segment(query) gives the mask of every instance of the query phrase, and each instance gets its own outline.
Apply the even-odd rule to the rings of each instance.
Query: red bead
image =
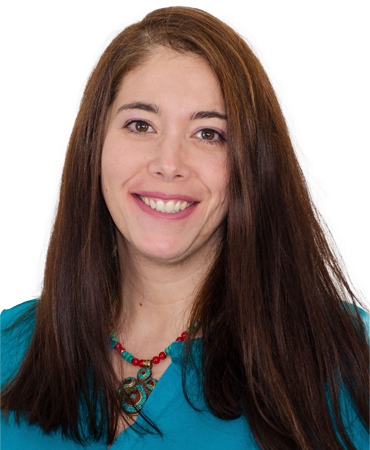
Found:
[[[183,338],[182,337],[178,337],[176,340],[176,342],[182,342],[183,340]]]
[[[187,338],[188,334],[186,331],[182,333],[181,336],[183,339],[184,340]]]
[[[121,344],[121,343],[118,342],[115,347],[117,350],[118,351],[121,353],[122,351],[126,351],[125,350]]]
[[[160,358],[158,356],[154,356],[152,360],[154,364],[158,364],[160,362]]]
[[[163,360],[168,356],[163,352],[162,351],[159,355],[159,358]]]
[[[139,360],[136,358],[134,358],[131,363],[135,366],[137,366],[139,364]]]
[[[143,359],[139,360],[139,366],[142,367],[143,367]]]

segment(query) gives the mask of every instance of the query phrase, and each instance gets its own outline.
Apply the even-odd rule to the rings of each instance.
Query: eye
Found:
[[[126,124],[124,128],[127,128],[128,131],[134,133],[134,134],[138,134],[153,133],[154,131],[153,127],[145,121],[133,120]]]
[[[196,132],[194,136],[200,140],[207,144],[219,144],[226,140],[220,133],[212,129],[205,128]],[[132,133],[137,135],[141,135],[149,133],[155,133],[153,127],[148,123],[144,121],[140,120],[132,120],[124,126],[128,131]]]
[[[207,144],[212,144],[221,143],[226,140],[225,139],[220,133],[212,129],[202,129],[195,133],[195,137],[203,141]]]

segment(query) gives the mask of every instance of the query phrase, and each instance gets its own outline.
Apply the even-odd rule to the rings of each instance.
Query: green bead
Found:
[[[130,364],[134,358],[133,355],[130,355],[128,359],[127,359]]]
[[[165,353],[168,355],[172,354],[171,353],[171,351],[170,347],[169,347],[165,349]]]
[[[125,352],[121,352],[123,353],[121,354],[123,358],[127,358],[125,357],[129,354],[128,353],[127,351],[123,351]]]

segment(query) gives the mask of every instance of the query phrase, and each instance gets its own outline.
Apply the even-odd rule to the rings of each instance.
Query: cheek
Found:
[[[112,216],[114,215],[114,211],[117,206],[117,202],[121,191],[121,187],[124,182],[125,175],[122,171],[122,167],[120,164],[116,164],[112,159],[108,157],[108,154],[104,155],[104,153],[102,159],[101,182],[101,187],[103,196],[106,204]]]
[[[227,202],[226,187],[223,183],[221,186],[221,184],[217,186],[217,192],[216,190],[217,195],[215,197],[217,203],[217,207],[224,212],[225,212],[225,208],[227,208]]]
[[[103,148],[102,160],[101,165],[101,182],[102,190],[104,195],[108,193],[110,189],[112,182],[117,175],[114,163],[111,159],[109,153],[105,152]]]
[[[222,169],[215,178],[214,191],[216,195],[215,195],[221,215],[225,215],[228,209],[227,192],[227,186],[229,177],[227,171]]]
[[[115,145],[108,142],[104,144],[102,155],[101,170],[102,188],[105,193],[116,185],[120,184],[126,180],[134,170],[135,161],[132,154],[121,145]]]

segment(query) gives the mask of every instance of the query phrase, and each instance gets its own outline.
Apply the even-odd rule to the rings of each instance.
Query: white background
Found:
[[[22,0],[3,3],[1,17],[1,130],[1,215],[0,228],[1,250],[1,284],[0,311],[40,295],[46,251],[57,200],[61,174],[67,145],[87,78],[102,52],[116,34],[129,24],[141,20],[148,12],[161,7],[179,5],[196,7],[209,12],[227,23],[247,39],[264,66],[279,97],[301,165],[308,180],[314,200],[330,228],[356,288],[366,303],[370,305],[369,249],[369,231],[370,227],[368,167],[370,147],[369,142],[369,34],[367,1],[313,0],[231,0],[220,2],[205,0],[161,1],[155,0],[127,1],[107,0],[103,1],[67,0],[60,2]]]

